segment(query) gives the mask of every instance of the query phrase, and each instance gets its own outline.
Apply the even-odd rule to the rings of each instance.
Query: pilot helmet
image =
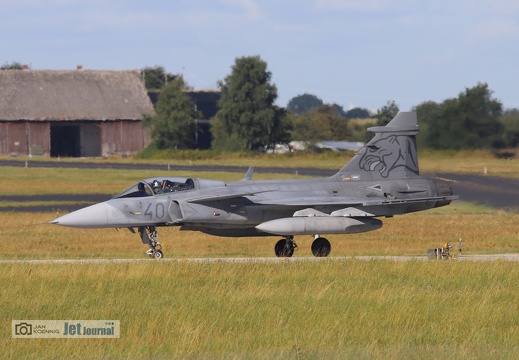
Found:
[[[154,180],[152,184],[152,187],[155,188],[160,188],[160,184],[158,180]]]

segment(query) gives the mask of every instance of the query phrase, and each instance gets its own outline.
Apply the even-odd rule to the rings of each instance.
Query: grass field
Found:
[[[333,235],[327,236],[332,245],[332,255],[339,256],[380,255],[425,255],[428,248],[438,247],[449,240],[456,249],[458,239],[462,239],[465,254],[519,253],[519,214],[507,213],[459,202],[452,205],[435,210],[399,216],[384,220],[384,226],[379,230],[361,234],[349,235]],[[48,224],[57,215],[49,213],[0,213],[0,259],[51,259],[74,258],[142,258],[147,247],[142,244],[138,235],[130,233],[127,229],[80,229],[66,228]],[[278,238],[274,237],[242,238],[227,238],[215,237],[196,232],[180,231],[175,227],[159,229],[159,241],[163,244],[165,256],[178,258],[199,257],[250,257],[273,256],[273,247]],[[296,241],[300,247],[294,256],[311,256],[310,248],[313,238],[309,236],[297,236]]]
[[[519,253],[519,214],[507,213],[456,201],[448,207],[385,219],[382,229],[362,234],[328,236],[332,244],[332,255],[353,257],[346,260],[327,260],[319,262],[231,263],[193,263],[149,261],[128,263],[76,264],[0,264],[0,356],[9,359],[40,358],[99,358],[120,359],[221,358],[310,359],[333,358],[435,359],[439,358],[510,359],[519,357],[519,264],[514,262],[426,261],[391,262],[382,260],[362,261],[353,258],[362,255],[425,255],[427,248],[437,247],[449,240],[456,249],[458,239],[462,238],[466,254]],[[124,229],[70,229],[47,224],[58,214],[46,213],[7,213],[0,213],[0,259],[43,259],[144,258],[145,247],[137,236]],[[32,169],[5,167],[0,175],[3,195],[51,193],[118,193],[140,179],[159,174],[137,171],[56,169]],[[240,239],[212,237],[194,232],[179,232],[177,228],[159,228],[166,258],[272,256],[276,237]],[[112,319],[121,321],[121,337],[117,339],[11,339],[11,319]],[[311,236],[298,236],[296,257],[310,256]],[[240,174],[220,173],[174,174],[239,181]],[[466,160],[464,167],[475,169],[483,164],[481,159]],[[445,160],[438,158],[430,167],[440,171]],[[258,174],[258,178],[272,178],[279,175]]]
[[[301,359],[334,358],[435,359],[439,358],[512,359],[519,355],[519,265],[506,262],[412,262],[330,260],[322,262],[242,264],[216,263],[205,264],[157,262],[118,264],[15,264],[0,264],[1,284],[10,284],[1,288],[0,311],[2,322],[0,345],[4,358],[121,358],[142,359],[197,358],[258,358]],[[121,323],[121,338],[115,339],[11,339],[10,319],[118,319]]]
[[[240,181],[245,174],[222,172],[217,173],[213,172],[162,171],[124,170],[102,169],[52,168],[40,168],[2,167],[0,174],[0,182],[3,186],[0,190],[0,195],[62,194],[111,194],[116,195],[141,180],[155,176],[171,176],[204,178],[228,181]],[[302,176],[281,174],[254,174],[254,179],[260,180],[265,179],[304,178]]]
[[[200,151],[165,151],[157,153],[158,157],[152,160],[161,163],[172,164],[177,163],[185,165],[196,164],[255,166],[277,166],[294,168],[301,167],[314,167],[332,169],[340,169],[353,156],[353,152],[290,153],[286,154],[274,154],[252,153],[222,154]],[[422,149],[419,145],[420,170],[425,171],[435,171],[469,173],[477,173],[481,174],[485,172],[492,175],[512,177],[519,178],[519,159],[505,159],[497,158],[492,152],[483,150],[461,151],[446,150],[442,151]],[[131,161],[150,161],[150,159],[134,159]]]
[[[203,151],[166,151],[158,158],[152,159],[132,158],[86,159],[82,160],[75,158],[61,160],[44,158],[18,158],[32,162],[42,160],[48,161],[65,162],[69,161],[141,163],[152,163],[169,165],[174,169],[174,165],[223,165],[242,166],[298,168],[313,167],[340,170],[354,154],[353,152],[294,153],[283,154],[245,153],[228,154]],[[490,175],[519,178],[519,159],[503,159],[497,158],[489,151],[478,150],[472,151],[433,151],[425,149],[419,149],[419,163],[421,171],[434,172],[450,172],[482,174],[486,171]]]

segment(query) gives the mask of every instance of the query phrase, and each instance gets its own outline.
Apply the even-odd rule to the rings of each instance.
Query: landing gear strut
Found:
[[[292,257],[292,256],[294,252],[297,248],[297,244],[293,241],[293,236],[288,236],[284,238],[286,239],[282,239],[277,242],[275,246],[275,253],[277,257]]]
[[[138,227],[139,234],[143,243],[148,245],[151,247],[145,253],[151,257],[149,258],[159,259],[163,258],[162,245],[157,241],[158,237],[158,233],[156,230],[155,226],[148,226],[144,227]]]

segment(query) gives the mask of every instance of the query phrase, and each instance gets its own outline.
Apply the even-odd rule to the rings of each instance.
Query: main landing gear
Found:
[[[163,258],[162,245],[157,241],[158,237],[158,233],[156,230],[155,226],[148,226],[144,227],[138,227],[139,234],[143,243],[148,245],[151,247],[145,253],[151,257],[149,258],[159,259]]]
[[[292,236],[288,236],[278,241],[275,246],[275,253],[277,257],[292,257],[293,253],[298,248],[296,243],[294,241]],[[319,257],[326,257],[330,254],[331,250],[331,245],[329,241],[325,238],[315,235],[315,239],[312,244],[311,249],[314,256]]]
[[[298,248],[296,243],[293,240],[293,236],[288,236],[284,238],[286,239],[282,239],[277,242],[275,246],[275,253],[277,257],[292,257],[294,251]]]
[[[318,235],[316,235],[311,247],[312,254],[316,257],[326,257],[330,254],[331,250],[331,245],[329,241],[325,238],[321,237]]]

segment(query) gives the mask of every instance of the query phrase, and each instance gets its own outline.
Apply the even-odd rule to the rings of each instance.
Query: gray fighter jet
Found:
[[[280,257],[291,257],[297,247],[294,235],[312,235],[315,239],[312,244],[312,253],[319,257],[327,256],[331,250],[330,242],[320,235],[327,234],[354,234],[382,228],[381,218],[444,206],[457,198],[448,183],[423,178],[419,173],[416,142],[416,135],[419,130],[415,112],[400,112],[388,125],[369,128],[376,135],[335,175],[325,178],[286,180],[252,180],[253,167],[249,170],[242,181],[228,182],[195,178],[165,177],[158,176],[141,181],[110,200],[78,210],[58,218],[50,223],[64,226],[82,228],[127,228],[133,233],[137,230],[143,243],[149,245],[148,255],[153,258],[163,258],[162,248],[158,240],[157,228],[163,226],[179,226],[181,230],[191,230],[224,237],[276,236],[283,237],[275,244],[275,254]]]

